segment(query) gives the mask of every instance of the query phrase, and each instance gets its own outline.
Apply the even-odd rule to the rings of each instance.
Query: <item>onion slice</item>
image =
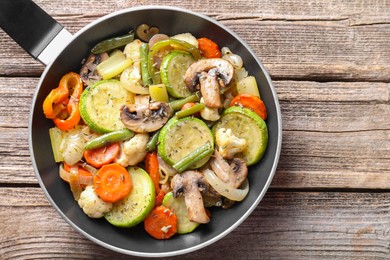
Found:
[[[80,181],[78,171],[78,166],[71,166],[71,168],[69,174],[69,180],[70,188],[74,197],[75,200],[78,201],[80,197],[82,190],[82,189],[80,185]]]
[[[249,191],[249,183],[247,179],[246,179],[242,185],[242,189],[237,189],[230,186],[229,186],[216,176],[214,172],[209,169],[207,169],[203,171],[205,177],[207,181],[218,193],[227,198],[234,201],[241,201],[245,198]]]
[[[93,185],[93,178],[94,174],[93,172],[91,176],[78,176],[80,185]],[[61,179],[67,182],[70,182],[70,172],[67,171],[63,168],[63,164],[60,164],[59,167],[59,174]],[[91,169],[92,171],[92,168],[96,170],[96,169],[91,166],[92,167]],[[86,169],[91,172],[89,169],[85,168]]]

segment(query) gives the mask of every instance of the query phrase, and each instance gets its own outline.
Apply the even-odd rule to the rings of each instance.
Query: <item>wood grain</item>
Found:
[[[246,221],[230,234],[210,246],[186,255],[164,259],[314,259],[389,259],[390,249],[390,198],[390,67],[390,2],[378,0],[315,0],[311,1],[293,0],[202,1],[196,0],[181,1],[175,0],[92,0],[88,1],[72,0],[63,1],[33,0],[74,34],[89,23],[106,14],[129,7],[144,5],[167,5],[180,7],[206,14],[230,28],[246,41],[264,64],[271,76],[280,101],[283,123],[283,144],[278,168],[270,188],[259,205]],[[31,101],[44,66],[30,57],[0,29],[0,227],[2,231],[0,238],[0,259],[141,259],[120,254],[102,247],[85,238],[71,227],[51,206],[40,188],[31,163],[28,144],[28,125]]]
[[[389,193],[378,193],[369,195],[361,193],[284,192],[268,192],[264,199],[248,219],[229,235],[223,239],[201,250],[178,257],[182,259],[218,259],[225,251],[230,253],[223,259],[377,259],[386,259],[389,253],[389,243],[390,235],[388,225],[390,218],[389,212],[390,208]],[[48,203],[39,188],[1,188],[0,193],[0,222],[4,228],[0,237],[0,254],[3,259],[35,259],[39,258],[86,259],[136,259],[136,257],[128,257],[101,247],[86,239],[67,224]]]
[[[340,8],[331,2],[319,1],[315,4],[303,3],[299,1],[292,1],[287,4],[279,2],[260,5],[253,1],[249,1],[243,5],[232,5],[218,2],[218,6],[213,10],[210,5],[205,6],[192,1],[184,1],[180,2],[172,1],[137,1],[129,3],[128,1],[105,1],[95,9],[95,1],[83,2],[85,9],[91,12],[80,12],[77,1],[70,1],[60,5],[43,1],[36,1],[51,15],[67,28],[70,32],[74,33],[90,22],[105,14],[128,7],[146,4],[161,4],[178,6],[201,12],[218,20],[233,30],[247,42],[264,64],[273,78],[278,79],[301,79],[322,81],[329,80],[355,81],[359,80],[368,81],[390,82],[390,46],[387,41],[390,30],[389,18],[385,15],[390,12],[390,3],[378,3],[365,9],[361,1],[356,1],[351,6],[347,4]],[[0,64],[0,75],[27,76],[39,76],[44,67],[30,57],[2,31],[0,31],[0,59],[5,59]],[[294,13],[290,10],[301,10]]]

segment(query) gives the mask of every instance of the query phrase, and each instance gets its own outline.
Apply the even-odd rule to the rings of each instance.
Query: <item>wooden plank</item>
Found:
[[[230,252],[226,259],[341,259],[387,259],[389,252],[388,242],[390,238],[388,230],[390,204],[389,193],[352,193],[332,192],[328,193],[314,192],[285,192],[268,192],[260,204],[246,221],[230,234],[221,240],[201,250],[181,256],[182,259],[194,259],[200,257],[206,259],[218,259],[221,254]],[[38,258],[53,258],[72,259],[76,258],[97,259],[139,259],[113,252],[97,245],[82,236],[63,220],[55,210],[49,205],[39,188],[0,188],[0,219],[3,229],[0,239],[0,254],[3,259]]]
[[[280,79],[345,80],[383,81],[390,82],[390,47],[389,43],[390,27],[390,3],[376,2],[368,5],[363,1],[348,2],[339,7],[335,2],[322,0],[312,4],[299,1],[290,1],[286,3],[278,1],[261,5],[254,1],[249,1],[244,4],[238,2],[234,5],[218,2],[218,8],[213,9],[208,5],[201,5],[194,1],[186,1],[178,3],[174,1],[155,1],[156,4],[175,5],[204,13],[220,21],[241,36],[261,59],[273,78]],[[127,7],[135,6],[144,2],[126,2],[107,1],[101,2],[91,1],[83,3],[83,10],[89,10],[90,14],[80,10],[78,2],[72,1],[60,4],[45,0],[36,2],[73,33],[74,33],[93,20],[107,13]],[[0,59],[4,59],[0,64],[0,75],[19,75],[36,76],[40,75],[44,67],[30,57],[6,35],[0,29]],[[209,10],[221,10],[218,13]]]

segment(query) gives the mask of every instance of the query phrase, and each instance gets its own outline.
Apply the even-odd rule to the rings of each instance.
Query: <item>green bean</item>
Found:
[[[192,166],[194,164],[205,158],[213,153],[213,149],[211,144],[209,143],[211,142],[206,142],[206,143],[188,154],[180,160],[173,165],[173,168],[179,172],[180,173],[186,170]]]
[[[117,142],[127,140],[133,137],[135,133],[128,129],[121,129],[123,130],[119,130],[105,134],[104,134],[89,141],[85,143],[84,148],[85,150],[89,150],[98,148],[104,146],[108,144]]]
[[[93,47],[91,51],[92,53],[97,54],[101,54],[101,53],[121,47],[133,41],[134,39],[134,31],[132,30],[127,34],[120,36],[104,40],[105,41],[100,42]]]
[[[195,113],[199,112],[205,108],[205,104],[203,103],[198,103],[194,105],[193,106],[183,110],[176,112],[175,117],[177,118],[181,118],[195,114]]]
[[[156,149],[158,140],[159,132],[160,131],[156,131],[152,136],[146,146],[147,151],[151,152],[152,151]]]
[[[148,64],[148,58],[149,48],[147,43],[142,43],[140,47],[141,61],[140,60],[141,66],[141,73],[142,81],[144,86],[148,86],[152,84],[152,78],[150,75]]]
[[[183,105],[190,102],[196,102],[200,100],[200,93],[198,92],[194,93],[194,94],[182,99],[179,99],[172,101],[169,103],[171,107],[174,111],[180,110]]]

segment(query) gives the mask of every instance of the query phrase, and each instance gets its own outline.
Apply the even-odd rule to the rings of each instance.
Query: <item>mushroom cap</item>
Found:
[[[195,91],[195,87],[198,83],[199,79],[199,74],[202,72],[207,72],[211,70],[211,69],[215,69],[215,74],[221,78],[223,83],[226,85],[230,83],[233,77],[234,73],[234,69],[233,65],[229,62],[223,59],[219,58],[213,58],[209,59],[202,59],[197,61],[190,65],[185,74],[185,83],[187,87],[191,92]]]
[[[137,133],[142,133],[153,132],[161,128],[169,119],[173,112],[172,108],[167,103],[163,102],[154,102],[147,105],[125,105],[121,107],[120,116],[121,120],[126,127],[131,130]]]
[[[201,223],[208,223],[210,220],[206,213],[203,200],[201,193],[205,191],[206,187],[202,173],[195,171],[186,171],[180,174],[176,174],[172,179],[171,182],[171,187],[173,192],[173,196],[176,198],[181,195],[184,196],[185,201],[188,211],[188,215],[190,220],[194,222]]]

